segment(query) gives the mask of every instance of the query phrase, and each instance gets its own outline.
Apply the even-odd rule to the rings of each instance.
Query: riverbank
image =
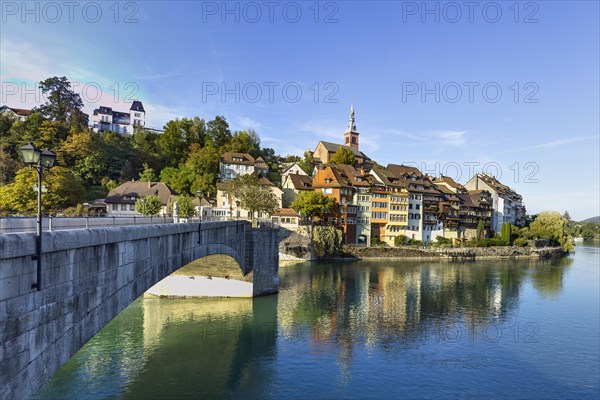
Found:
[[[447,248],[429,248],[421,249],[408,246],[391,248],[389,247],[345,247],[346,254],[331,259],[336,260],[347,260],[351,259],[372,260],[384,260],[388,259],[411,260],[427,260],[444,261],[467,260],[522,259],[557,258],[567,254],[559,247],[548,247],[540,248],[509,246],[483,247]]]

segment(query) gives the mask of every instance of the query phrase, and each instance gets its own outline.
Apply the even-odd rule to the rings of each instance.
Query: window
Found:
[[[348,214],[356,214],[356,207],[348,207],[348,211],[347,209]]]
[[[375,219],[387,219],[387,212],[372,212],[372,218]]]
[[[360,212],[368,212],[370,211],[370,207],[368,206],[359,206],[358,208]]]
[[[114,211],[118,210],[118,204],[112,204],[111,207],[112,210]]]
[[[409,209],[412,210],[413,208],[413,204],[409,204]]]
[[[418,211],[420,209],[420,205],[418,204],[415,205],[415,206]]]
[[[126,211],[127,207],[127,204],[121,204],[121,208],[120,206],[121,211]]]
[[[135,205],[134,204],[130,204],[130,209],[129,207],[130,211],[135,211]]]
[[[323,188],[322,191],[322,193],[327,194],[332,194],[332,188]]]

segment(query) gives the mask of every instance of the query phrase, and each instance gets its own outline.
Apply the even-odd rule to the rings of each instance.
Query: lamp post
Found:
[[[236,220],[240,221],[239,220],[240,216],[240,207],[241,203],[238,199],[236,202]]]
[[[49,169],[53,167],[56,157],[56,155],[48,149],[42,151],[31,143],[20,148],[21,155],[25,164],[27,164],[37,170],[38,179],[37,190],[38,199],[37,204],[37,225],[36,248],[37,274],[37,279],[36,283],[32,284],[32,288],[36,288],[37,291],[41,291],[42,287],[42,180],[44,168]]]

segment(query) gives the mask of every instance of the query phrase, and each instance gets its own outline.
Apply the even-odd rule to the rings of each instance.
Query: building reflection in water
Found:
[[[360,262],[340,266],[336,264],[305,264],[279,269],[282,283],[278,309],[279,326],[281,338],[297,340],[299,336],[315,345],[332,342],[338,349],[338,359],[342,381],[348,379],[353,352],[357,344],[376,351],[403,346],[412,348],[433,340],[452,340],[458,338],[457,333],[483,331],[491,324],[500,324],[509,319],[519,302],[519,295],[528,279],[542,296],[557,296],[560,292],[565,271],[572,260],[565,258],[558,260],[485,261],[474,263]]]

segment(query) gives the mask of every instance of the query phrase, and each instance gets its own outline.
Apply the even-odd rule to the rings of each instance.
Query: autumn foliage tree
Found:
[[[44,172],[43,179],[43,184],[48,191],[42,195],[42,211],[45,213],[56,213],[66,208],[74,206],[84,201],[85,195],[85,190],[80,181],[69,169],[58,166]],[[4,212],[16,212],[23,215],[35,215],[37,212],[37,192],[33,191],[33,186],[37,184],[37,173],[35,169],[26,167],[19,170],[16,174],[14,181],[10,184],[0,187],[0,209]]]

